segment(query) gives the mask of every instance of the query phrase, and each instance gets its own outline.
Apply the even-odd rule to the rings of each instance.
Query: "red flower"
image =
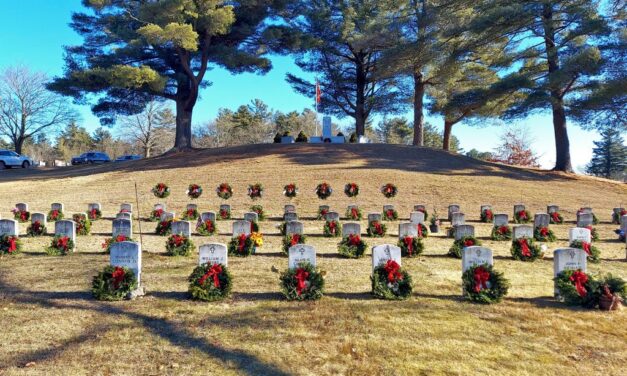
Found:
[[[309,272],[302,268],[297,268],[295,275],[295,278],[297,282],[296,290],[298,295],[300,296],[305,288],[306,286],[306,281],[309,277]]]
[[[527,257],[531,257],[532,255],[528,244],[527,239],[520,239],[518,240],[518,244],[520,247],[522,256]]]
[[[58,238],[57,243],[56,245],[57,249],[63,250],[64,252],[68,250],[69,237],[65,236],[66,237],[62,237]]]
[[[396,261],[392,260],[388,260],[384,267],[384,269],[387,274],[387,278],[389,283],[395,283],[395,282],[403,280],[403,276],[400,272],[400,266]]]
[[[295,245],[299,244],[301,237],[299,234],[292,234],[291,241],[290,239],[290,244],[291,246],[295,246]]]
[[[213,278],[214,285],[216,288],[220,288],[220,284],[219,277],[223,270],[220,264],[213,264],[212,266],[198,281],[199,285],[203,285],[208,278]]]
[[[570,280],[575,286],[578,293],[581,297],[585,297],[587,295],[587,291],[584,284],[588,282],[588,275],[580,270],[577,270],[571,275]]]
[[[487,282],[489,281],[490,277],[490,273],[482,266],[478,266],[474,271],[474,286],[473,288],[476,293],[478,293],[483,289],[487,288]]]
[[[622,211],[621,209],[620,215],[621,217],[625,215],[627,215],[627,210],[623,209]]]
[[[468,247],[476,245],[475,244],[475,243],[473,239],[466,239],[464,242],[464,247]]]
[[[125,274],[124,269],[120,267],[115,267],[115,269],[112,274],[114,288],[117,289],[119,288],[124,278]]]
[[[403,240],[407,248],[409,256],[411,256],[413,253],[413,238],[410,236],[405,236]],[[420,229],[420,226],[419,227]]]

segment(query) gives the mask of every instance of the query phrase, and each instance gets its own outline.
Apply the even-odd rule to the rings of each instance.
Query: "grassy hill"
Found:
[[[579,207],[591,205],[602,222],[598,227],[603,262],[589,265],[591,272],[610,272],[627,279],[624,244],[618,242],[609,221],[612,207],[627,205],[627,185],[599,179],[498,165],[431,149],[384,145],[259,145],[220,149],[202,150],[122,164],[35,170],[7,170],[0,172],[0,214],[6,219],[16,202],[29,202],[31,211],[47,212],[51,202],[64,202],[67,213],[85,211],[88,202],[101,202],[106,219],[94,223],[91,236],[78,238],[76,254],[66,257],[48,257],[43,251],[51,238],[24,238],[24,253],[0,259],[0,374],[303,374],[403,375],[408,374],[558,374],[567,372],[621,374],[627,359],[625,311],[609,314],[566,307],[552,298],[552,255],[530,264],[512,260],[508,242],[489,241],[490,225],[478,223],[480,204],[491,203],[496,211],[511,214],[513,203],[524,202],[532,213],[545,211],[548,204],[558,204],[569,223],[552,227],[558,237],[548,250],[567,245],[567,233]],[[135,221],[135,239],[141,222],[144,256],[144,281],[149,295],[135,302],[102,303],[91,299],[90,279],[109,262],[100,245],[110,236],[111,220],[122,202],[135,203],[135,183],[142,217],[159,201],[149,191],[159,181],[170,185],[173,194],[163,202],[180,214],[189,201],[184,193],[189,183],[198,183],[206,190],[197,202],[202,211],[216,210],[221,202],[213,191],[220,182],[229,182],[236,192],[230,202],[235,217],[241,218],[253,202],[245,195],[248,184],[259,182],[265,186],[265,196],[260,202],[271,217],[260,224],[265,243],[256,256],[228,260],[234,277],[233,297],[225,302],[208,304],[187,300],[187,278],[196,264],[197,254],[189,258],[165,257],[165,238],[152,235],[155,223]],[[402,261],[415,281],[414,297],[402,302],[381,301],[370,298],[370,254],[356,261],[337,257],[337,239],[322,238],[322,222],[314,220],[319,201],[313,188],[324,179],[336,190],[326,203],[342,215],[348,204],[358,203],[364,213],[380,212],[384,204],[393,203],[406,221],[414,204],[424,203],[444,216],[449,203],[460,204],[468,222],[476,226],[478,237],[495,252],[495,265],[513,284],[506,301],[494,306],[473,305],[460,299],[461,261],[444,256],[453,241],[438,234],[425,239],[425,255]],[[327,272],[325,297],[316,303],[299,303],[282,301],[274,268],[285,269],[288,261],[280,252],[279,218],[288,199],[282,196],[282,186],[293,181],[301,189],[295,203],[309,241],[319,252],[319,266]],[[231,221],[219,222],[219,235],[212,238],[193,236],[196,245],[212,241],[229,242]],[[365,240],[371,245],[396,242],[398,222],[390,222],[387,238]],[[387,201],[378,190],[387,181],[397,184],[400,195]],[[349,199],[341,192],[348,181],[361,185],[360,197]]]

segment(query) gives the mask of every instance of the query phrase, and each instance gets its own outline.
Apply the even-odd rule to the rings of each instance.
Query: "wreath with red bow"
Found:
[[[318,198],[323,200],[326,199],[331,196],[331,195],[333,191],[331,187],[328,183],[324,182],[319,184],[318,184],[315,190],[315,192],[318,197]]]
[[[233,191],[231,186],[227,183],[221,183],[216,189],[217,196],[223,200],[227,200],[231,198],[233,194]]]
[[[166,184],[162,183],[157,183],[151,190],[151,191],[156,197],[161,198],[167,198],[170,194],[170,189]]]
[[[383,195],[387,198],[392,198],[396,196],[398,192],[397,188],[394,184],[388,183],[381,187],[381,191]]]
[[[105,251],[106,254],[110,254],[110,251],[111,247],[114,243],[118,243],[126,241],[131,241],[131,242],[135,241],[133,239],[122,234],[121,234],[111,238],[105,240],[105,241],[102,245],[102,247]]]
[[[220,208],[218,212],[218,219],[221,220],[226,220],[231,219],[231,211],[230,207],[228,208]]]
[[[252,200],[256,200],[262,198],[264,189],[262,184],[258,183],[253,184],[249,185],[248,190],[248,195]]]
[[[598,232],[595,227],[589,226],[584,227],[588,229],[589,229],[591,234],[591,238],[593,241],[597,241],[599,240],[599,236]]]
[[[543,258],[544,254],[538,245],[537,246],[532,238],[523,237],[518,239],[514,239],[510,250],[512,255],[515,260],[524,261],[530,261],[532,262],[539,258]]]
[[[281,290],[286,299],[291,300],[319,300],[323,295],[325,282],[323,274],[319,269],[315,268],[308,262],[302,262],[296,268],[290,269],[280,275]]]
[[[386,225],[378,221],[371,221],[368,226],[367,230],[367,234],[369,237],[378,238],[383,237],[387,234],[387,229]]]
[[[160,221],[162,216],[164,212],[164,210],[160,208],[152,210],[149,219],[149,221],[154,222]]]
[[[360,235],[354,234],[350,234],[344,237],[343,238],[338,245],[338,253],[343,256],[349,258],[360,258],[364,255],[367,248],[367,244],[363,240]]]
[[[22,245],[21,240],[16,236],[4,235],[0,237],[0,254],[8,254],[10,255],[19,253],[22,249]]]
[[[372,287],[372,294],[379,298],[389,300],[402,300],[407,299],[411,295],[413,288],[413,284],[412,279],[408,272],[401,267],[395,260],[388,260],[387,262],[376,267],[375,268],[371,277]]]
[[[93,208],[89,210],[87,214],[88,219],[92,221],[96,221],[102,218],[102,213],[100,209],[96,208]]]
[[[298,189],[295,183],[291,183],[284,186],[283,194],[287,197],[289,198],[293,198],[297,196],[298,192]]]
[[[592,224],[597,225],[599,224],[599,221],[597,217],[594,213],[591,213],[593,218]],[[581,214],[584,213],[584,209],[582,208],[580,208],[577,212],[577,214]]]
[[[525,209],[524,209],[515,213],[514,218],[514,222],[518,224],[529,223],[531,220],[531,216],[529,211]]]
[[[282,242],[282,250],[284,254],[288,255],[289,253],[289,249],[293,246],[294,246],[298,244],[305,244],[306,242],[307,237],[305,235],[301,234],[291,234],[287,235],[284,235]]]
[[[350,220],[361,220],[363,215],[361,210],[357,207],[356,206],[352,206],[352,207],[347,208],[345,215],[346,218]]]
[[[55,256],[63,255],[64,256],[74,251],[75,245],[73,241],[67,236],[54,236],[49,247],[46,248],[47,254]]]
[[[86,216],[88,215],[84,214],[80,213],[81,214],[75,214],[71,217],[76,224],[76,234],[79,235],[88,235],[90,234],[91,226],[91,220]]]
[[[420,223],[416,225],[417,227],[417,233],[419,238],[427,238],[428,236],[429,235],[427,226],[423,223]]]
[[[253,212],[257,213],[259,222],[260,221],[264,221],[266,218],[265,212],[263,206],[261,205],[254,205],[250,207],[251,212]]]
[[[58,221],[63,219],[64,217],[64,215],[62,211],[57,209],[53,209],[55,210],[50,210],[47,216],[47,221]]]
[[[196,220],[198,219],[200,215],[198,210],[195,208],[189,208],[181,216],[183,220]]]
[[[233,237],[230,241],[228,245],[228,255],[243,257],[249,256],[255,253],[256,249],[256,245],[254,241],[250,235],[240,234],[239,236]]]
[[[587,260],[593,263],[600,263],[600,250],[596,247],[590,243],[582,241],[577,240],[570,243],[570,247],[573,248],[581,249],[585,251],[587,255]]]
[[[398,219],[398,212],[394,209],[388,209],[383,211],[383,215],[382,216],[384,220],[389,221],[393,221]]]
[[[189,185],[186,193],[191,199],[195,199],[199,198],[202,194],[203,190],[201,186],[197,184],[193,183]]]
[[[620,221],[622,216],[627,215],[627,210],[622,208],[620,212],[613,212],[612,215],[612,224],[615,224],[620,225]]]
[[[30,219],[30,215],[31,215],[29,211],[20,210],[16,208],[12,210],[12,211],[14,215],[14,219],[21,223],[25,223],[29,221]]]
[[[157,225],[155,230],[155,234],[162,236],[166,236],[171,234],[171,228],[172,220],[163,220],[165,221],[160,221]]]
[[[192,241],[188,237],[181,235],[176,234],[172,234],[166,241],[166,250],[168,256],[188,256],[192,253],[195,248],[195,246]]]
[[[469,300],[474,302],[486,304],[499,303],[508,292],[510,285],[509,281],[504,277],[503,273],[494,270],[492,265],[485,264],[471,266],[462,274],[462,285],[464,293],[464,297]]]
[[[564,270],[556,276],[554,280],[559,299],[569,305],[576,305],[588,308],[602,307],[602,300],[610,298],[610,303],[615,297],[623,301],[627,300],[627,283],[620,278],[608,274],[604,277],[596,278],[580,270]]]
[[[206,263],[195,268],[188,279],[189,283],[188,291],[193,299],[210,302],[224,299],[230,295],[232,287],[232,278],[227,266],[220,264],[216,264]]]
[[[551,212],[550,214],[549,212],[550,220],[550,224],[562,224],[564,221],[563,216],[558,212]]]
[[[27,235],[31,237],[36,237],[41,236],[46,234],[47,230],[45,225],[44,225],[39,221],[35,221],[30,224],[27,229]]]
[[[325,221],[325,223],[323,229],[323,235],[326,237],[339,237],[343,234],[342,233],[339,221],[334,220],[330,220],[332,221]]]
[[[210,236],[214,235],[217,230],[215,224],[212,220],[208,219],[204,221],[199,221],[196,228],[197,233],[203,236]]]
[[[473,246],[478,246],[482,245],[481,241],[480,241],[473,236],[465,236],[455,241],[451,247],[448,252],[448,255],[457,258],[462,259],[462,252],[463,248]]]
[[[138,286],[137,279],[133,271],[129,268],[116,266],[106,266],[103,271],[93,278],[92,285],[92,293],[97,300],[114,301],[121,300],[128,297],[131,292],[137,289]]]
[[[319,220],[326,219],[326,214],[328,214],[330,210],[325,207],[319,207],[317,215],[317,219]]]
[[[535,227],[534,232],[534,238],[536,241],[543,242],[552,242],[556,240],[556,237],[553,231],[547,227]]]
[[[414,210],[418,212],[422,212],[424,215],[424,221],[427,221],[429,216],[428,213],[427,209],[425,208],[419,207],[421,208],[415,208]]]
[[[424,244],[421,237],[406,236],[398,240],[398,245],[401,249],[401,253],[402,257],[415,257],[423,253],[424,248]]]
[[[360,189],[358,185],[355,183],[347,183],[344,188],[344,192],[347,197],[352,198],[357,197],[359,194]]]
[[[493,221],[494,215],[492,209],[488,208],[484,208],[486,209],[483,209],[480,215],[480,218],[481,222],[485,223],[489,223]]]
[[[510,226],[506,225],[502,225],[498,226],[494,226],[492,229],[491,234],[491,239],[495,241],[502,241],[511,240],[512,238],[512,230]]]

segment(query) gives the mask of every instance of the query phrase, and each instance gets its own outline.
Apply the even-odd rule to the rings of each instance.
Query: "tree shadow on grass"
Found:
[[[432,294],[414,293],[413,296],[420,299],[421,298],[444,300],[456,302],[462,302],[464,299],[461,295],[443,294],[442,295],[438,294]]]
[[[369,300],[373,300],[374,296],[369,292],[331,292],[329,293],[325,293],[325,296],[328,297],[344,300],[360,300],[364,301]]]
[[[515,298],[505,297],[504,300],[521,303],[526,303],[531,304],[539,308],[549,308],[565,310],[576,310],[579,308],[575,307],[567,306],[565,303],[561,302],[552,296],[543,296],[539,297],[528,298],[522,297]]]
[[[234,302],[241,301],[278,301],[283,299],[283,295],[277,292],[257,292],[245,293],[233,293],[232,299]]]

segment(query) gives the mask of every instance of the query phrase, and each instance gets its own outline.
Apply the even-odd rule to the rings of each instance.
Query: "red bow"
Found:
[[[153,217],[158,218],[160,218],[163,213],[163,209],[155,209],[153,212]]]
[[[116,237],[116,242],[122,242],[127,240],[126,236],[122,234],[121,234]]]
[[[23,211],[20,211],[20,218],[22,221],[26,221],[27,219],[27,212]]]
[[[291,246],[296,246],[294,245],[299,244],[300,239],[300,235],[298,234],[292,234],[291,240],[290,243]]]
[[[115,269],[112,274],[114,288],[117,289],[119,288],[124,278],[125,274],[124,269],[120,267],[115,267]]]
[[[194,216],[195,212],[195,210],[193,209],[188,209],[187,212],[187,216],[190,217]]]
[[[220,285],[219,276],[222,272],[222,268],[220,264],[213,264],[211,268],[199,279],[199,285],[203,285],[207,279],[212,277],[213,279],[214,286],[219,289]]]
[[[238,238],[238,248],[240,253],[243,253],[245,245],[247,239],[247,235],[245,234],[240,234]]]
[[[97,215],[97,211],[96,208],[92,208],[90,212],[90,217],[91,219],[95,219]]]
[[[63,249],[61,250],[66,251],[68,247],[69,237],[60,237],[57,241],[57,248],[59,249]]]
[[[348,237],[348,242],[350,246],[359,246],[361,242],[360,236],[355,234],[350,234]]]
[[[358,216],[359,212],[358,214],[358,209],[353,207],[352,209],[351,207],[351,216],[353,219],[357,219],[359,215]]]
[[[543,227],[541,228],[540,229],[540,235],[544,237],[548,236],[549,231],[547,227]]]
[[[508,227],[506,226],[501,226],[497,229],[497,233],[501,235],[503,235],[507,233],[508,229]]]
[[[413,238],[410,236],[405,236],[403,240],[407,248],[409,256],[411,256],[413,253]],[[420,228],[420,224],[418,227]]]
[[[484,212],[486,217],[488,220],[492,220],[493,216],[493,214],[491,210],[490,209],[486,209]]]
[[[387,278],[389,283],[394,283],[403,279],[403,277],[399,270],[400,270],[400,266],[396,261],[392,260],[388,260],[385,266],[384,265],[384,269],[387,274]]]
[[[420,224],[417,225],[417,230],[418,236],[422,238],[423,236],[423,234],[422,225]]]
[[[560,222],[559,213],[557,212],[552,212],[551,215],[553,222],[558,223]]]
[[[228,215],[228,211],[226,209],[222,209],[221,208],[220,213],[221,218],[226,219]]]
[[[569,281],[573,282],[579,295],[584,298],[587,294],[587,291],[585,287],[585,285],[588,281],[588,275],[583,272],[579,270],[576,270],[571,276]]]
[[[467,247],[474,246],[475,244],[474,240],[470,239],[468,239],[464,241],[464,246]]]
[[[519,238],[518,243],[521,248],[521,251],[522,255],[526,257],[532,257],[528,243],[526,239],[520,239]]]
[[[386,211],[386,215],[388,219],[393,219],[394,217],[394,211],[393,209],[389,209]]]
[[[378,235],[382,235],[383,231],[382,230],[382,226],[378,221],[374,221],[376,222],[373,222],[374,228],[375,226],[375,231]]]
[[[9,237],[8,240],[9,245],[8,252],[9,253],[11,253],[17,250],[17,245],[16,238],[14,237]]]
[[[591,244],[587,242],[583,241],[585,242],[582,242],[582,249],[588,254],[586,255],[591,255]]]
[[[302,268],[298,268],[296,271],[295,277],[297,282],[296,291],[297,289],[297,294],[300,296],[305,288],[306,287],[305,283],[306,281],[309,277],[309,272]]]
[[[522,210],[517,213],[520,220],[521,219],[527,219],[527,215],[525,210]]]
[[[329,228],[331,233],[334,234],[336,233],[337,223],[334,221],[330,221],[329,224]]]
[[[205,228],[206,226],[207,231],[212,232],[213,230],[213,222],[211,220],[207,220],[203,223],[205,223]]]
[[[320,212],[321,217],[322,216],[325,216],[328,212],[328,210],[324,209],[323,208]]]
[[[474,290],[477,294],[478,293],[483,289],[487,288],[487,282],[489,281],[490,277],[490,273],[482,266],[478,266],[474,271]]]
[[[51,219],[56,219],[58,216],[59,215],[59,211],[57,210],[53,210],[51,213]]]
[[[174,235],[173,234],[171,239],[173,244],[177,247],[181,246],[184,242],[184,237],[179,235],[175,235],[177,234]]]

